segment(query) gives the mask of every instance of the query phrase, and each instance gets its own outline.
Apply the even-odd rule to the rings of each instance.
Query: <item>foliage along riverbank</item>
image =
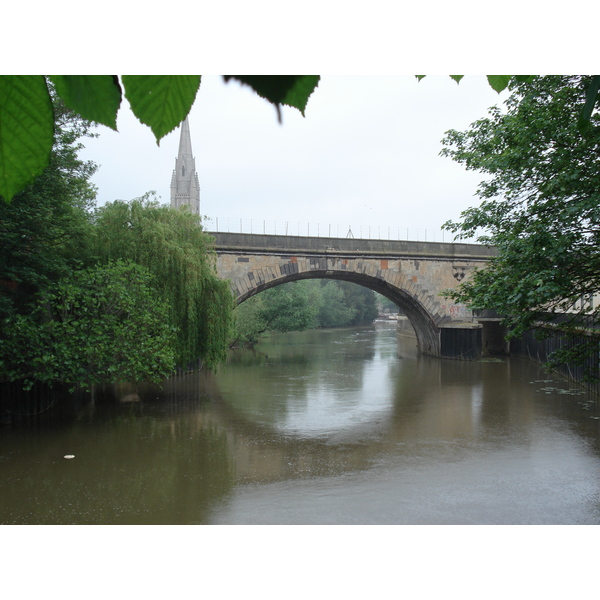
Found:
[[[158,204],[150,194],[130,202],[117,201],[95,208],[96,189],[89,180],[98,167],[77,157],[84,138],[94,134],[91,123],[83,121],[55,100],[55,135],[50,165],[33,183],[9,202],[0,197],[0,381],[20,381],[25,389],[40,383],[77,389],[90,389],[94,384],[121,381],[161,381],[177,368],[199,359],[210,369],[225,359],[231,334],[233,302],[228,284],[216,277],[210,237],[202,229],[196,215]]]
[[[247,300],[235,309],[235,336],[231,343],[232,347],[254,345],[265,332],[279,332],[300,331],[308,329],[353,326],[371,323],[379,314],[378,300],[375,293],[371,290],[349,282],[321,279],[323,280],[302,280],[269,289]]]

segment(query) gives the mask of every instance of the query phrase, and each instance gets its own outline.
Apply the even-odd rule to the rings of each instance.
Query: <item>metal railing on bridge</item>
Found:
[[[217,217],[211,218],[203,217],[203,224],[206,230],[223,233],[241,233],[331,238],[346,238],[415,241],[446,242],[454,242],[453,233],[434,228],[415,228],[359,224],[353,225],[326,224],[317,222],[283,221],[253,219],[221,218]]]

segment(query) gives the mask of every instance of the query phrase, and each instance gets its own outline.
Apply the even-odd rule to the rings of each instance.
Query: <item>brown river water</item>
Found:
[[[119,387],[111,400],[98,396],[90,403],[47,418],[0,425],[0,524],[600,524],[600,414],[598,397],[526,360],[506,357],[467,362],[418,357],[413,338],[398,337],[392,323],[377,323],[367,328],[326,330],[274,335],[251,350],[236,351],[216,375],[199,371],[172,378],[160,389],[131,390]]]

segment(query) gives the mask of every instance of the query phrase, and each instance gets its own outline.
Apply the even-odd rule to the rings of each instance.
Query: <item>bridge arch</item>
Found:
[[[408,318],[415,331],[419,349],[425,353],[437,355],[439,351],[439,339],[438,328],[432,316],[417,298],[405,290],[397,288],[380,278],[371,275],[344,270],[343,271],[314,269],[310,271],[288,274],[275,279],[258,283],[235,298],[238,305],[253,296],[267,289],[291,282],[308,279],[331,279],[351,282],[370,289],[386,297],[396,304]],[[259,282],[259,274],[249,270],[249,279]]]

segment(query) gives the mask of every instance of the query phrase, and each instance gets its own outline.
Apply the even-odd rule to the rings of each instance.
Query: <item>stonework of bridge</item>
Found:
[[[483,266],[494,253],[494,249],[476,244],[370,240],[347,238],[326,238],[208,232],[215,238],[217,276],[230,281],[232,292],[238,304],[259,292],[281,284],[302,279],[317,278],[335,279],[353,282],[369,288],[393,301],[407,316],[415,331],[419,348],[425,355],[458,357],[454,341],[482,327],[469,309],[441,296],[441,291],[455,288],[468,279],[474,268]]]

